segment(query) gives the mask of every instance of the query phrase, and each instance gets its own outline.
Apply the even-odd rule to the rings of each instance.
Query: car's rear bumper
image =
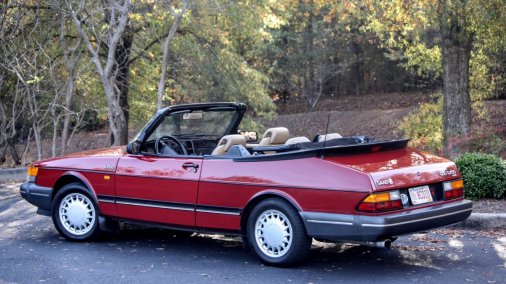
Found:
[[[472,209],[472,202],[468,200],[462,200],[408,211],[375,216],[321,213],[315,212],[300,212],[304,221],[308,235],[319,238],[337,241],[375,241],[424,230],[445,226],[463,221],[470,216]]]
[[[20,193],[22,197],[30,203],[38,207],[39,208],[38,212],[39,214],[48,215],[51,210],[51,198],[52,188],[44,187],[36,185],[34,182],[26,182],[21,185],[20,189]]]

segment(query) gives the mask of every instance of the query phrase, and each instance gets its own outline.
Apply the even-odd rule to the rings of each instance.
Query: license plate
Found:
[[[421,186],[412,188],[409,188],[409,192],[413,205],[423,204],[425,203],[432,202],[433,200],[430,189],[426,184],[425,186]]]

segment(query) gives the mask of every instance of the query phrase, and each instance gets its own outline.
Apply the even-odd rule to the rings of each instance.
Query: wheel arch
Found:
[[[276,198],[281,199],[287,202],[294,208],[298,211],[302,211],[301,207],[295,199],[286,193],[282,191],[276,190],[269,190],[263,191],[258,193],[251,198],[247,203],[247,204],[244,208],[241,213],[241,217],[240,224],[241,231],[245,236],[247,233],[247,225],[249,216],[254,207],[264,200],[271,198]]]
[[[72,171],[68,171],[63,174],[58,178],[53,187],[53,191],[51,197],[51,202],[53,202],[54,198],[61,188],[68,184],[72,183],[77,182],[81,183],[86,189],[87,191],[94,200],[96,204],[98,204],[98,200],[94,190],[89,181],[83,175],[78,172]]]

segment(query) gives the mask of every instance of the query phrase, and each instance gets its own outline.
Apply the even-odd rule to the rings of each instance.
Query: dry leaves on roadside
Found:
[[[415,241],[421,242],[438,243],[447,243],[447,240],[439,239],[431,236],[427,234],[414,234],[409,237],[410,240]]]
[[[430,251],[446,251],[447,249],[446,247],[442,246],[415,246],[401,245],[397,245],[394,247],[400,250],[417,252]]]

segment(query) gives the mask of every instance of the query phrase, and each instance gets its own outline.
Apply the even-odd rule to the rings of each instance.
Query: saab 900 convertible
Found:
[[[51,216],[57,230],[65,238],[75,241],[93,240],[103,232],[118,229],[118,222],[137,222],[193,232],[208,232],[242,236],[262,262],[272,265],[287,266],[303,260],[308,254],[313,238],[334,242],[351,242],[388,247],[397,236],[464,221],[471,213],[473,203],[463,198],[463,182],[454,162],[407,147],[407,140],[376,141],[365,136],[343,137],[337,133],[318,135],[311,140],[305,137],[290,137],[287,127],[269,128],[257,144],[248,144],[255,132],[238,134],[239,125],[246,111],[246,105],[238,103],[205,103],[172,106],[159,110],[128,146],[89,151],[36,162],[28,169],[28,181],[20,187],[22,197],[39,208],[37,213]]]

